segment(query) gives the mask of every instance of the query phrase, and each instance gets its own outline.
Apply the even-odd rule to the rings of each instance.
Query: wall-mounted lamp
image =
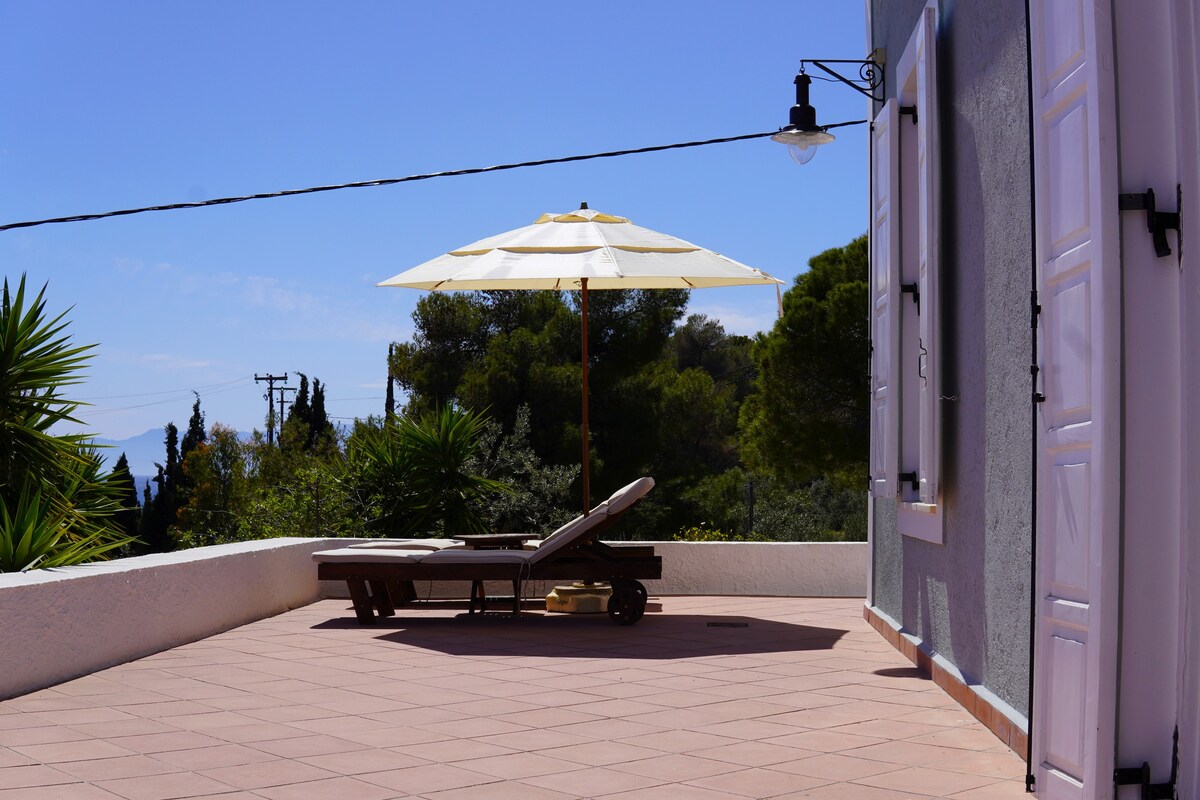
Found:
[[[816,112],[809,100],[809,90],[812,80],[803,70],[803,65],[801,72],[797,74],[794,81],[796,88],[796,104],[790,109],[789,124],[772,137],[773,141],[787,145],[790,157],[798,164],[807,164],[815,154],[817,146],[833,142],[836,138],[816,123]]]
[[[794,82],[796,89],[796,102],[790,110],[789,124],[772,136],[772,140],[788,146],[789,154],[795,162],[802,165],[808,163],[815,154],[817,147],[835,141],[835,137],[827,131],[832,128],[865,123],[866,120],[817,125],[815,108],[810,104],[809,93],[812,77],[806,73],[806,64],[810,63],[841,82],[878,102],[882,102],[881,98],[875,96],[874,91],[882,85],[882,52],[877,50],[873,53],[871,58],[863,60],[804,60]],[[859,78],[855,80],[846,77],[833,70],[827,64],[855,64],[859,66]]]

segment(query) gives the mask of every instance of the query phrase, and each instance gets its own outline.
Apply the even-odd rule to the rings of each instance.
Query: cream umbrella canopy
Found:
[[[585,202],[578,210],[563,214],[543,214],[533,224],[478,241],[411,268],[377,285],[439,291],[514,290],[579,290],[581,294],[582,346],[582,480],[584,514],[590,509],[588,408],[588,292],[594,290],[627,289],[684,289],[784,283],[764,272],[678,238],[635,225],[630,220],[589,209]]]

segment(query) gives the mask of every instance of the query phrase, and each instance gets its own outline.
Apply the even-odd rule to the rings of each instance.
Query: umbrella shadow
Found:
[[[614,625],[605,614],[565,615],[525,612],[518,616],[498,612],[469,615],[397,617],[383,619],[370,628],[361,627],[354,619],[336,619],[314,625],[313,629],[356,629],[375,634],[375,639],[454,656],[492,656],[507,655],[572,658],[600,658],[662,660],[721,655],[743,655],[831,649],[848,631],[744,616],[654,613],[656,604],[647,606],[648,615],[631,627]]]

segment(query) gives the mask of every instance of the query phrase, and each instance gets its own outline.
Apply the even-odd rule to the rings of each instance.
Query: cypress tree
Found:
[[[178,494],[177,489],[181,470],[178,443],[178,431],[174,423],[169,423],[165,426],[166,466],[156,463],[157,473],[153,479],[158,487],[157,495],[146,506],[142,518],[142,528],[140,537],[143,543],[139,549],[142,553],[168,552],[174,548],[168,529],[175,523],[178,506]]]
[[[118,494],[120,509],[115,515],[116,524],[123,532],[131,536],[137,537],[140,512],[135,484],[129,469],[126,454],[123,452],[117,462],[112,474],[111,480],[115,486],[119,487]]]
[[[325,388],[318,379],[314,378],[310,415],[308,442],[307,450],[312,451],[320,445],[332,440],[334,433],[333,427],[328,418],[325,408]]]
[[[388,355],[388,368],[386,386],[385,411],[385,420],[392,420],[395,415],[394,381],[391,369],[391,363],[394,351],[394,344],[389,344]]]
[[[289,414],[289,420],[294,419],[307,425],[311,425],[311,409],[309,395],[309,382],[307,376],[303,373],[298,373],[300,377],[300,385],[293,402]]]
[[[187,455],[198,445],[208,439],[205,427],[205,419],[200,407],[200,396],[195,392],[195,400],[192,413],[187,430],[180,445],[180,460],[186,460]]]

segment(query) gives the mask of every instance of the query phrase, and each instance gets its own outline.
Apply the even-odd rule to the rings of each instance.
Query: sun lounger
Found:
[[[320,580],[346,580],[359,623],[370,624],[379,616],[392,616],[395,605],[405,605],[418,599],[413,581],[467,580],[472,584],[471,610],[484,603],[483,582],[491,579],[513,582],[513,613],[520,613],[520,585],[531,580],[563,580],[608,581],[613,588],[608,607],[609,616],[621,624],[634,624],[644,613],[647,594],[640,580],[661,578],[661,558],[647,545],[609,545],[596,538],[611,527],[655,485],[651,478],[642,478],[621,489],[586,515],[582,515],[540,541],[537,547],[528,549],[472,549],[468,546],[434,549],[405,546],[403,542],[390,542],[378,547],[370,543],[313,553]]]

